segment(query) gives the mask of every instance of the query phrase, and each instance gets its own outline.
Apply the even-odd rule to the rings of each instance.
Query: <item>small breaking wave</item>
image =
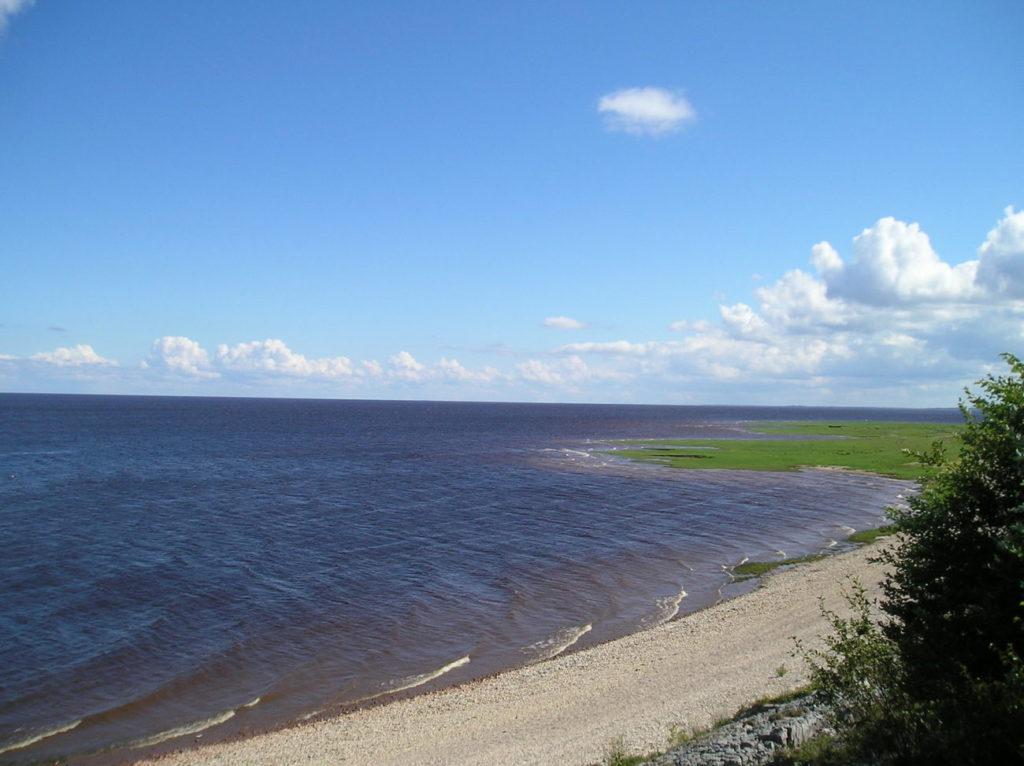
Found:
[[[82,723],[82,719],[78,719],[74,721],[48,730],[40,732],[29,737],[6,744],[0,744],[0,753],[3,753],[24,748],[50,737],[73,730]]]
[[[684,589],[680,589],[677,595],[659,598],[655,600],[656,608],[655,613],[642,621],[642,625],[647,628],[656,627],[669,621],[678,614],[682,600],[688,595]]]
[[[409,676],[393,683],[395,684],[378,693],[365,698],[362,701],[378,698],[378,697],[403,691],[425,684],[453,670],[470,663],[470,657],[467,655],[445,665],[438,669],[424,674]]]
[[[538,662],[554,658],[572,646],[583,636],[592,630],[592,624],[588,623],[584,625],[570,627],[558,631],[551,636],[526,647],[524,651],[533,654],[532,662]]]
[[[222,723],[234,717],[236,711],[232,709],[208,718],[188,723],[181,726],[166,730],[142,739],[134,740],[127,744],[126,747],[133,748],[139,748],[154,745],[176,737],[195,734]]]
[[[727,573],[731,576],[736,568],[746,563],[750,560],[748,556],[743,556],[740,561],[733,565],[721,565],[722,570]]]
[[[262,700],[261,696],[257,696],[252,700],[246,703],[245,703],[240,707],[244,708],[251,708],[256,706]]]

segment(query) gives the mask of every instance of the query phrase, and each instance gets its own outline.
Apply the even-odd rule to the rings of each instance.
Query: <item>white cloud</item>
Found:
[[[1024,211],[1014,212],[1013,207],[1006,207],[1005,216],[989,233],[986,240],[979,249],[978,283],[992,294],[1014,298],[1024,298]]]
[[[641,355],[645,355],[660,344],[652,343],[635,343],[624,340],[619,341],[597,342],[585,342],[566,344],[557,349],[558,353],[583,354]]]
[[[429,371],[426,366],[415,359],[412,354],[404,350],[392,356],[389,360],[391,367],[389,374],[398,379],[410,381],[419,381],[424,379],[430,375]]]
[[[550,385],[574,387],[591,376],[590,369],[580,356],[572,355],[566,359],[547,362],[536,359],[531,359],[516,365],[517,372],[523,380]]]
[[[484,367],[480,370],[471,370],[466,368],[456,359],[442,358],[437,366],[439,371],[442,376],[453,381],[489,383],[498,379],[502,376],[497,369],[491,366]]]
[[[30,357],[31,360],[61,367],[104,366],[116,366],[117,362],[103,357],[96,353],[92,346],[87,344],[81,344],[71,347],[60,347],[50,352],[40,352]]]
[[[749,337],[753,338],[765,336],[769,328],[768,323],[747,305],[743,303],[739,303],[732,306],[720,306],[720,313],[723,323],[733,334],[743,337]]]
[[[570,391],[578,391],[581,385],[587,382],[609,380],[627,380],[629,373],[603,366],[595,366],[588,363],[578,354],[571,353],[566,357],[549,360],[530,359],[516,365],[515,371],[519,379],[528,382],[563,388]]]
[[[953,266],[944,262],[932,248],[930,240],[917,223],[907,223],[889,217],[878,220],[874,227],[865,230],[853,239],[853,259],[845,264],[833,247],[825,241],[812,248],[812,261],[827,284],[830,296],[876,305],[890,305],[920,301],[963,301],[979,297],[980,293],[974,281],[979,262],[971,260]]]
[[[680,94],[656,87],[639,87],[615,91],[602,96],[598,103],[598,111],[602,114],[609,129],[641,135],[658,135],[674,131],[696,119],[696,111],[689,101]]]
[[[264,341],[254,341],[247,343],[240,343],[232,347],[222,344],[218,346],[217,364],[226,371],[272,375],[279,375],[302,378],[347,379],[354,375],[354,369],[351,360],[344,356],[310,359],[291,350],[282,340],[268,339]]]
[[[161,369],[180,374],[200,378],[217,378],[220,374],[211,369],[209,356],[206,350],[202,348],[198,342],[183,336],[165,336],[154,341],[149,357],[143,363],[143,367],[149,369]]]
[[[544,319],[543,324],[546,328],[565,330],[577,330],[584,329],[587,325],[579,320],[565,316],[552,316]]]
[[[686,332],[690,331],[699,332],[703,332],[711,328],[711,324],[705,320],[678,320],[670,323],[668,329],[674,332]]]
[[[385,373],[382,366],[377,360],[365,360],[361,362],[360,373],[366,376],[376,378],[380,377]]]
[[[847,265],[829,243],[819,243],[811,251],[818,277],[796,268],[755,291],[756,303],[721,305],[719,322],[681,320],[669,326],[684,337],[670,341],[620,340],[562,345],[555,352],[584,359],[592,375],[620,375],[623,379],[659,381],[709,390],[709,380],[780,400],[785,392],[813,389],[835,404],[837,391],[864,398],[874,389],[916,405],[926,403],[913,398],[915,391],[927,391],[930,398],[944,386],[951,404],[962,385],[972,380],[1004,350],[1017,351],[1024,343],[1024,302],[1018,299],[1024,286],[1024,214],[1008,209],[979,250],[979,260],[953,264],[939,258],[921,227],[886,217],[853,239],[853,258]],[[534,377],[543,377],[546,370],[532,369]]]
[[[0,0],[0,31],[4,28],[10,18],[22,10],[26,9],[33,4],[34,0]]]
[[[828,296],[828,285],[797,268],[786,273],[773,284],[759,288],[755,292],[765,318],[773,325],[794,328],[802,327],[835,326],[843,323],[847,309],[845,304]]]

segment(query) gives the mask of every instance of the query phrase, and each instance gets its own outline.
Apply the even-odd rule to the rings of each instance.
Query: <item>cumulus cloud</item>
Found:
[[[479,370],[471,370],[465,367],[456,359],[442,358],[436,367],[443,378],[459,382],[467,382],[490,383],[500,378],[501,374],[497,369],[491,366],[487,366]]]
[[[419,381],[429,376],[429,372],[426,366],[415,359],[413,355],[404,350],[392,356],[389,360],[391,366],[389,372],[394,377],[398,379],[410,381]]]
[[[550,385],[567,386],[575,386],[591,377],[591,370],[579,355],[573,355],[563,360],[547,361],[532,359],[519,363],[516,367],[519,376],[526,381]]]
[[[669,326],[681,336],[678,340],[618,340],[561,345],[554,353],[583,361],[592,377],[618,374],[624,380],[678,381],[679,385],[706,386],[709,380],[762,392],[807,389],[863,392],[888,386],[888,397],[945,384],[950,399],[1004,350],[1019,350],[1024,341],[1024,215],[1009,208],[978,250],[978,259],[953,264],[940,258],[920,226],[885,217],[852,239],[852,258],[847,263],[830,243],[819,243],[811,249],[811,262],[818,276],[796,268],[754,291],[756,302],[722,305],[718,322],[681,320]],[[554,370],[534,365],[521,370],[523,376],[554,383],[567,381]]]
[[[269,339],[262,341],[255,341],[229,346],[223,343],[217,347],[217,364],[225,371],[306,378],[347,379],[354,375],[354,368],[350,359],[343,356],[311,359],[290,349],[281,339]]]
[[[846,264],[828,242],[819,243],[812,250],[812,262],[828,286],[829,295],[868,304],[883,305],[923,301],[961,301],[975,299],[981,294],[974,282],[979,262],[973,260],[954,265],[944,262],[932,248],[930,240],[917,223],[906,223],[887,216],[853,239],[853,256],[850,263]]]
[[[606,94],[599,99],[598,110],[604,117],[608,129],[640,135],[658,135],[672,132],[695,120],[697,115],[696,111],[689,101],[680,94],[656,87],[638,87],[619,90]]]
[[[408,351],[401,351],[389,359],[389,367],[384,371],[384,375],[391,380],[418,383],[435,380],[459,383],[490,383],[500,380],[503,376],[495,367],[487,366],[478,370],[469,369],[456,359],[442,357],[438,364],[428,365],[420,362]]]
[[[60,347],[50,352],[41,352],[29,357],[33,361],[63,367],[102,366],[116,366],[116,361],[102,357],[89,344],[81,344],[70,347]]]
[[[545,360],[533,358],[516,365],[515,370],[517,379],[527,382],[562,388],[571,391],[578,391],[583,384],[594,381],[613,380],[625,380],[630,376],[621,371],[605,367],[591,365],[578,354],[570,353],[565,357]],[[562,352],[568,351],[568,347],[563,347]]]
[[[0,31],[7,25],[9,19],[19,12],[27,8],[33,4],[34,0],[0,0]]]
[[[551,316],[543,319],[543,325],[548,328],[563,330],[577,330],[584,329],[587,325],[583,322],[576,319],[565,316]]]
[[[383,367],[377,360],[365,360],[361,362],[358,372],[364,376],[376,378],[382,376],[384,373]]]
[[[183,375],[201,378],[218,378],[220,374],[211,369],[210,359],[206,350],[202,348],[198,342],[183,336],[165,336],[154,341],[149,356],[143,363],[143,368],[161,369]]]
[[[978,250],[979,262],[977,277],[979,284],[990,293],[998,296],[1019,299],[1024,298],[1024,211],[1015,212],[1011,206],[1004,210],[1005,215],[989,233],[986,240]]]

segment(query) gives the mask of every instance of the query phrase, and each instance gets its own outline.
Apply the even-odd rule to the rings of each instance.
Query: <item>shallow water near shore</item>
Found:
[[[0,395],[0,587],[0,761],[25,762],[72,754],[183,744],[278,725],[351,704],[429,689],[545,659],[664,622],[730,595],[728,568],[742,560],[801,555],[826,548],[854,530],[878,525],[885,507],[910,491],[908,482],[833,471],[778,473],[682,471],[622,462],[609,452],[615,439],[737,436],[744,420],[865,419],[957,421],[957,412],[791,408],[657,407]]]

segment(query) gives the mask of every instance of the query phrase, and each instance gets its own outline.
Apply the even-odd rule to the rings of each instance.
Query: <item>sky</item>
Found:
[[[1024,77],[1020,53],[1024,8],[1020,2],[750,2],[552,3],[115,0],[0,0],[0,391],[635,403],[953,406],[965,385],[1002,368],[1000,352],[1024,352]]]

